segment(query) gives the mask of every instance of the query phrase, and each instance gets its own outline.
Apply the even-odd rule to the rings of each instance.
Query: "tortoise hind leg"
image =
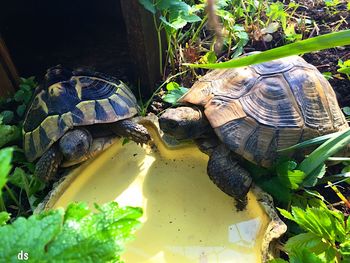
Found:
[[[146,128],[142,125],[134,122],[128,119],[124,120],[122,120],[112,124],[111,127],[113,131],[114,132],[118,135],[122,137],[128,138],[136,142],[137,143],[148,143],[151,139],[151,138]]]
[[[63,159],[63,155],[62,154],[59,150],[57,146],[58,145],[53,145],[44,153],[36,164],[34,175],[43,180],[46,182],[51,180],[54,179],[58,169]]]
[[[220,145],[213,151],[209,159],[207,170],[207,172],[210,178],[222,191],[231,196],[235,198],[236,202],[236,207],[238,210],[242,210],[246,207],[247,203],[247,194],[252,183],[252,179],[249,174],[244,168],[240,166],[237,160],[235,160],[234,156],[231,151],[224,146],[225,145]]]

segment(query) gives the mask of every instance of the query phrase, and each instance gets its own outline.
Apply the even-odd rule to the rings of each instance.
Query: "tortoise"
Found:
[[[279,150],[308,139],[348,128],[347,122],[338,104],[335,93],[329,83],[317,69],[299,56],[291,56],[286,58],[240,68],[221,70],[213,70],[197,81],[188,92],[179,99],[179,107],[166,109],[159,119],[160,127],[163,131],[179,140],[192,139],[196,142],[201,150],[209,154],[207,172],[210,178],[222,191],[236,199],[236,205],[238,209],[243,209],[247,202],[247,193],[252,183],[251,176],[241,161],[247,160],[263,167],[271,167],[280,156]]]
[[[147,143],[151,137],[143,126],[134,122],[131,118],[139,113],[136,98],[130,90],[124,83],[109,75],[82,68],[73,70],[58,65],[47,70],[46,74],[42,83],[35,91],[31,104],[26,114],[23,126],[24,142],[24,151],[28,161],[33,161],[39,158],[35,168],[35,175],[47,182],[54,179],[59,166],[63,165],[68,166],[84,161],[104,148],[105,144],[116,135],[129,138],[138,143]]]

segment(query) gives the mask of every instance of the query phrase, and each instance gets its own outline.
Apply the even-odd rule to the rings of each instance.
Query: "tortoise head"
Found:
[[[161,130],[179,140],[188,139],[194,139],[201,138],[210,128],[209,123],[201,110],[195,107],[185,106],[180,107],[167,109],[159,118],[159,122]]]

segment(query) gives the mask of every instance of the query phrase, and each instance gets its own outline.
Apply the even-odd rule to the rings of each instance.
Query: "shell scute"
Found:
[[[203,106],[205,114],[219,138],[229,149],[248,160],[266,167],[270,166],[280,154],[278,150],[286,148],[305,140],[321,135],[345,129],[349,127],[339,106],[334,92],[330,84],[314,66],[309,64],[299,56],[294,56],[242,68],[222,70],[214,70],[195,83],[189,92],[182,97],[181,101]]]
[[[24,148],[28,160],[32,161],[40,156],[69,129],[75,126],[83,126],[98,123],[106,123],[113,122],[132,117],[138,113],[138,108],[136,98],[125,84],[114,78],[104,74],[94,73],[91,71],[70,71],[60,66],[49,69],[41,86],[35,91],[34,98],[30,107],[27,112],[23,127],[24,135]],[[90,74],[86,76],[82,75],[84,72]]]

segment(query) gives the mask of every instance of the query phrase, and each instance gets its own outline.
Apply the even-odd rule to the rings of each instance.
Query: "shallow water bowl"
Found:
[[[113,200],[117,201],[120,205],[139,206],[143,208],[142,227],[137,230],[135,239],[127,244],[125,252],[121,257],[127,262],[170,262],[198,262],[202,263],[209,262],[262,262],[274,256],[273,241],[287,229],[273,209],[271,199],[265,194],[255,187],[249,192],[247,209],[242,212],[236,212],[233,199],[222,192],[212,183],[206,173],[208,157],[197,149],[193,144],[178,147],[169,145],[162,140],[155,120],[141,119],[145,126],[149,129],[156,147],[145,146],[141,147],[132,142],[122,145],[121,140],[117,140],[106,151],[72,171],[67,176],[51,193],[48,199],[43,205],[44,209],[60,207],[66,207],[71,201],[84,201],[90,204],[97,203],[103,203]]]

